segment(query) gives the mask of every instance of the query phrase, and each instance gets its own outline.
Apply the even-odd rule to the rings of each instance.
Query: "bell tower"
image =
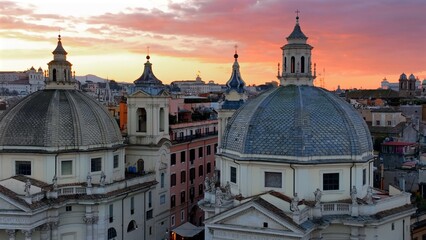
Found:
[[[296,24],[293,31],[287,38],[287,44],[280,48],[283,50],[282,71],[281,76],[277,76],[280,80],[280,85],[284,86],[287,85],[308,85],[312,86],[315,78],[315,74],[316,73],[312,74],[311,51],[314,48],[307,43],[308,37],[303,33],[299,24],[299,18],[298,14],[300,13],[297,9],[296,14]]]
[[[52,51],[53,56],[53,60],[48,63],[48,74],[46,77],[46,89],[76,89],[76,81],[72,75],[72,71],[71,70],[72,64],[66,60],[67,53],[62,45],[61,39],[61,35],[58,35],[58,41],[57,46],[53,52]]]

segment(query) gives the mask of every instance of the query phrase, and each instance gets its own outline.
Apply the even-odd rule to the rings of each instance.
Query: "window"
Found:
[[[185,203],[186,194],[184,190],[183,192],[182,190],[181,194],[180,198],[181,196],[180,202],[181,204]]]
[[[210,155],[211,155],[211,147],[209,144],[206,148],[208,149],[206,149],[207,153],[205,154]]]
[[[392,231],[395,230],[395,224],[393,222],[391,225],[391,229]]]
[[[148,208],[151,208],[152,206],[152,193],[150,190],[148,193]]]
[[[56,78],[56,69],[53,69],[53,81],[54,81],[58,80]]]
[[[295,58],[293,55],[291,58],[291,73],[295,73]]]
[[[326,173],[324,174],[323,175],[323,190],[339,190],[339,173]]]
[[[171,208],[175,207],[176,205],[176,197],[177,196],[173,195],[171,197]]]
[[[184,221],[185,213],[183,209],[181,212],[181,221]]]
[[[114,155],[113,158],[113,168],[118,168],[119,164],[119,155]]]
[[[213,153],[216,153],[218,149],[216,148],[218,148],[218,144],[214,144],[214,150],[215,152]]]
[[[61,161],[61,175],[72,175],[72,160],[64,160],[66,161]]]
[[[171,174],[171,187],[176,186],[176,174]]]
[[[180,157],[182,158],[180,159],[182,164],[184,162],[186,161],[186,152],[184,151],[182,151],[180,155],[182,155]]]
[[[191,184],[195,178],[195,168],[191,168],[190,171],[190,178]]]
[[[203,176],[203,165],[200,165],[199,168],[199,176]]]
[[[115,229],[116,228],[109,228],[108,231],[108,240],[113,239],[115,239],[117,237],[117,233]]]
[[[136,229],[137,229],[137,225],[135,221],[133,220],[128,224],[127,231],[128,232],[130,232]]]
[[[203,194],[203,184],[199,184],[198,194],[201,195]]]
[[[180,178],[181,176],[181,181],[179,182],[183,183],[186,182],[186,171],[181,171],[181,174]]]
[[[150,225],[149,230],[149,235],[152,235],[152,227]]]
[[[160,203],[161,205],[165,203],[165,195],[164,194],[160,196]]]
[[[102,158],[92,158],[91,161],[91,172],[97,172],[102,170]]]
[[[165,174],[163,173],[161,173],[160,178],[160,187],[163,188],[164,188],[164,182]]]
[[[138,122],[138,132],[146,132],[147,130],[147,114],[145,109],[144,108],[140,108],[137,110]]]
[[[387,125],[390,126],[392,125],[392,121],[387,121]]]
[[[366,185],[366,177],[367,179],[366,173],[366,169],[363,169],[363,173],[362,177],[363,185]]]
[[[15,171],[16,175],[31,175],[31,161],[16,161],[15,164]]]
[[[211,172],[211,163],[209,163],[211,162],[207,163],[207,167],[206,172],[207,174]]]
[[[190,160],[191,162],[195,160],[195,149],[190,149]]]
[[[266,228],[268,227],[268,223],[267,222],[263,222],[263,227]]]
[[[380,126],[380,120],[377,120],[376,123],[377,126]]]
[[[173,153],[171,155],[171,165],[176,165],[176,155],[177,154]]]
[[[301,58],[301,73],[304,73],[305,71],[305,58],[303,55]]]
[[[110,204],[109,207],[109,222],[112,223],[113,221],[113,213],[114,215],[113,210],[113,204]]]
[[[146,212],[146,219],[148,220],[153,218],[153,210],[152,209]]]
[[[131,197],[130,202],[130,214],[133,215],[134,213],[134,197]]]
[[[202,158],[203,156],[203,147],[199,147],[198,152],[199,158]]]
[[[265,172],[265,187],[276,188],[281,188],[282,186],[282,173],[278,172]]]
[[[237,183],[236,168],[231,166],[230,169],[230,181],[233,183]]]
[[[171,226],[173,227],[175,224],[175,215],[172,215],[171,218]]]
[[[159,129],[160,132],[163,132],[165,128],[164,125],[165,127],[165,115],[164,108],[160,108],[159,117],[160,124]]]
[[[72,206],[66,206],[66,210],[65,208],[66,212],[68,212],[72,211]]]

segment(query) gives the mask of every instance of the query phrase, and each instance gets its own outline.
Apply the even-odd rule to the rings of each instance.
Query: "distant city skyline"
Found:
[[[58,2],[50,0],[37,4],[24,0],[0,1],[0,71],[21,71],[31,67],[47,69],[47,64],[57,43],[57,34],[61,34],[64,47],[77,75],[92,74],[117,81],[132,82],[141,75],[148,47],[156,76],[166,84],[180,79],[194,79],[199,70],[204,81],[212,80],[222,84],[229,80],[235,46],[237,44],[242,77],[248,85],[276,81],[277,63],[281,63],[281,47],[285,44],[288,30],[294,28],[296,9],[300,10],[300,24],[304,33],[309,37],[308,43],[313,46],[314,60],[317,66],[317,81],[324,76],[326,89],[334,90],[339,85],[343,88],[378,88],[382,79],[386,77],[391,82],[396,82],[401,73],[413,74],[421,80],[426,79],[426,46],[424,42],[426,35],[425,17],[426,2],[418,0],[404,1],[393,0],[363,1],[280,1],[268,0],[248,1],[244,0],[228,1],[223,0],[199,1],[172,0],[103,2],[75,1]]]

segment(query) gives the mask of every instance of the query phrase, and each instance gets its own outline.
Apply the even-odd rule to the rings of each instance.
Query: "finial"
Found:
[[[238,57],[237,51],[238,45],[235,45],[234,48],[235,48],[235,52],[234,57],[236,61]]]
[[[150,58],[149,54],[149,50],[150,48],[148,45],[147,50],[147,55],[146,58],[148,62]]]
[[[298,16],[300,12],[298,9],[295,11],[296,15],[296,24],[299,24],[299,16]]]

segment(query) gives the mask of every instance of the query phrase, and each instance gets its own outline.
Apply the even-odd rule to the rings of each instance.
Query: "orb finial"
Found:
[[[235,48],[235,52],[234,57],[236,61],[238,57],[237,50],[238,46],[236,45],[233,47]]]
[[[295,11],[296,15],[296,24],[299,24],[299,15],[300,11],[298,9]]]

